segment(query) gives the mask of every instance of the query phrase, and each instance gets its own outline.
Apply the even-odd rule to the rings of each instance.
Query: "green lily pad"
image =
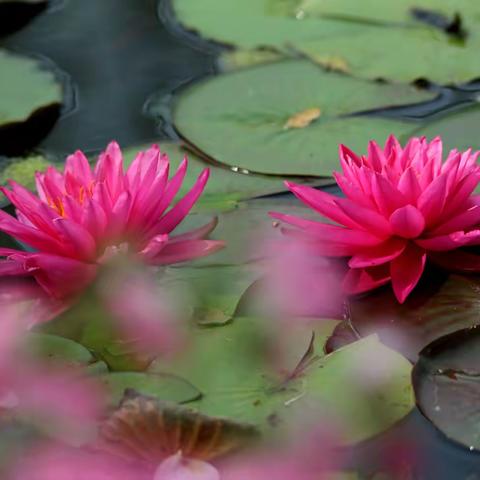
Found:
[[[169,156],[171,167],[171,172],[175,172],[184,157],[188,156],[189,164],[186,176],[178,195],[183,195],[188,192],[201,172],[206,168],[210,168],[210,176],[204,192],[195,206],[195,211],[216,211],[229,210],[235,207],[237,201],[263,195],[271,194],[285,191],[286,188],[280,178],[251,174],[242,171],[225,165],[218,165],[204,160],[190,151],[183,150],[180,145],[161,142],[159,148]],[[124,152],[124,162],[127,167],[133,160],[137,152],[147,148],[151,145],[142,145],[144,146],[126,148]],[[323,183],[317,180],[308,182],[300,179],[299,182],[317,185]]]
[[[295,43],[293,47],[313,61],[323,66],[327,57],[339,58],[343,60],[346,70],[358,77],[373,79],[377,78],[408,82],[421,78],[444,84],[467,82],[480,76],[480,61],[476,53],[480,45],[480,38],[467,40],[467,45],[452,41],[442,32],[429,28],[401,28],[370,26],[364,26],[360,29],[356,29],[348,36],[340,34],[321,39]],[[395,52],[395,55],[389,55],[384,52]]]
[[[415,361],[420,350],[434,340],[460,329],[470,327],[478,322],[478,313],[480,306],[480,298],[478,294],[480,286],[480,278],[473,276],[450,275],[447,279],[437,272],[424,278],[404,304],[399,304],[389,287],[381,289],[363,297],[350,302],[351,322],[356,333],[364,337],[376,332],[384,342],[410,359]],[[352,337],[345,340],[351,341]]]
[[[309,336],[287,335],[293,340],[301,339],[301,345],[291,345],[293,351],[297,350],[296,360],[287,373],[275,371],[265,360],[270,342],[268,327],[257,320],[246,318],[235,318],[231,324],[215,329],[199,330],[196,335],[196,341],[183,360],[165,368],[194,382],[203,393],[202,398],[189,404],[207,415],[222,416],[257,425],[263,432],[272,433],[297,418],[300,413],[313,415],[321,412],[341,422],[344,442],[351,443],[361,441],[386,429],[406,415],[413,406],[413,395],[410,383],[411,364],[405,359],[381,344],[374,335],[324,357],[322,347],[336,322],[331,321],[323,327],[319,319],[317,335],[311,345]]]
[[[354,149],[365,150],[368,142],[373,137],[381,143],[392,133],[397,135],[408,134],[415,128],[414,124],[395,120],[361,116],[348,116],[357,112],[390,106],[413,103],[432,98],[433,94],[407,85],[390,85],[365,82],[331,72],[326,72],[307,61],[293,60],[248,69],[217,77],[189,88],[180,95],[174,108],[174,122],[180,133],[198,148],[225,165],[268,174],[326,176],[331,176],[333,170],[338,168],[338,144],[343,143]],[[301,114],[317,108],[316,114],[306,126],[295,128],[288,125],[302,125],[291,121],[296,115],[302,122]]]
[[[478,400],[480,393],[480,372],[479,368],[480,336],[480,331],[478,327],[458,331],[437,340],[425,348],[420,354],[420,358],[413,371],[413,380],[417,401],[424,415],[442,432],[449,438],[472,450],[480,450],[480,418],[478,414]]]
[[[394,3],[375,0],[360,2],[353,0],[334,1],[312,0],[245,0],[241,2],[234,0],[205,0],[200,4],[194,0],[173,0],[174,11],[185,28],[196,31],[205,37],[245,49],[268,47],[283,51],[296,50],[307,55],[322,65],[341,65],[340,70],[358,76],[369,78],[386,78],[396,80],[409,81],[419,78],[425,78],[442,83],[467,81],[480,76],[480,62],[477,53],[480,42],[478,31],[480,8],[475,2],[464,0],[457,2],[450,0],[401,0]],[[429,15],[435,17],[430,22],[420,19]]]
[[[360,3],[354,0],[290,0],[295,5],[296,11],[302,11],[306,17],[315,16],[348,20],[354,22],[377,22],[385,24],[397,23],[403,25],[407,23],[421,25],[427,24],[419,18],[421,12],[432,15],[436,15],[438,21],[441,15],[446,23],[453,20],[456,14],[460,14],[462,23],[469,25],[477,23],[480,19],[480,7],[477,3],[470,0],[398,0],[394,2],[385,2],[381,0],[368,0]]]
[[[119,372],[114,372],[99,377],[101,383],[108,391],[111,406],[118,405],[124,395],[125,390],[132,389],[143,395],[149,396],[153,396],[160,399],[177,403],[184,403],[193,401],[199,398],[201,392],[192,384],[178,376],[161,373]]]
[[[0,69],[3,73],[0,77],[0,127],[14,123],[25,122],[36,110],[54,105],[61,104],[63,97],[62,86],[56,79],[54,73],[43,67],[38,60],[30,57],[22,56],[3,50],[0,54]]]
[[[30,333],[27,340],[28,350],[29,354],[49,362],[57,363],[65,365],[78,366],[88,365],[94,362],[94,358],[89,350],[82,345],[69,339],[55,335],[36,333]]]
[[[283,50],[291,41],[311,39],[326,33],[333,33],[339,28],[345,28],[341,22],[312,19],[300,20],[296,18],[294,5],[299,1],[287,2],[280,0],[244,0],[240,3],[236,0],[204,0],[200,3],[193,0],[173,0],[172,5],[176,16],[186,29],[195,31],[207,38],[248,49],[269,46],[273,46]]]

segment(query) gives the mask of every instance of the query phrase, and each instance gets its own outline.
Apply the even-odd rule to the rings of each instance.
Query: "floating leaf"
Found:
[[[422,411],[438,429],[451,439],[462,444],[471,450],[480,448],[480,418],[478,414],[478,399],[480,395],[480,331],[477,327],[459,331],[438,339],[421,351],[419,360],[413,371],[413,379],[417,401]]]
[[[286,424],[295,418],[299,412],[317,414],[319,409],[328,413],[329,418],[337,418],[345,429],[345,442],[357,442],[386,429],[409,412],[413,405],[413,397],[410,385],[410,363],[402,357],[381,344],[376,337],[369,337],[327,356],[322,355],[322,346],[332,327],[332,322],[322,332],[321,325],[313,347],[315,353],[297,375],[277,376],[264,361],[268,350],[268,329],[265,324],[250,318],[236,318],[231,324],[215,329],[199,330],[196,334],[196,341],[181,363],[170,365],[168,370],[187,378],[198,386],[204,395],[191,405],[207,415],[220,416],[254,424],[266,432]],[[297,340],[301,338],[302,345],[297,346],[296,364],[304,357],[308,346],[305,336],[294,336]],[[212,369],[211,365],[221,365],[225,367]],[[291,372],[295,371],[297,365],[291,364]]]
[[[54,335],[35,333],[30,333],[27,338],[28,346],[28,354],[43,360],[57,364],[72,366],[87,366],[95,361],[90,351],[82,345],[69,339]]]
[[[187,29],[196,31],[205,37],[242,48],[273,47],[281,51],[297,50],[324,65],[331,58],[342,59],[340,71],[347,71],[358,77],[379,78],[408,81],[423,77],[442,83],[468,81],[480,75],[480,61],[477,54],[480,43],[479,25],[480,5],[470,0],[453,1],[449,0],[400,0],[394,3],[377,0],[366,3],[353,0],[344,0],[340,2],[319,0],[245,0],[241,2],[234,0],[205,0],[200,4],[195,0],[173,0],[173,8],[179,20]],[[395,52],[390,55],[384,52]]]
[[[199,398],[201,393],[196,387],[186,380],[180,377],[173,375],[161,373],[119,372],[115,372],[99,376],[102,385],[108,390],[111,406],[118,405],[123,397],[126,390],[132,389],[143,395],[153,396],[162,400],[178,403],[184,403],[193,401]]]
[[[480,306],[480,297],[478,293],[480,288],[480,279],[473,276],[450,275],[447,279],[437,272],[431,272],[432,274],[425,278],[421,282],[404,304],[399,304],[389,287],[380,290],[356,300],[351,301],[351,322],[356,332],[363,337],[376,332],[386,344],[401,352],[409,359],[416,360],[419,351],[432,341],[454,331],[474,325],[478,322],[478,313]]]
[[[421,91],[411,86],[368,83],[331,72],[326,72],[304,60],[292,60],[248,69],[217,77],[191,87],[181,94],[174,109],[174,123],[182,135],[198,148],[224,164],[257,172],[286,175],[330,176],[333,170],[338,168],[338,144],[343,143],[362,152],[373,135],[377,141],[384,142],[389,134],[406,135],[415,128],[415,124],[395,120],[361,116],[349,116],[357,112],[384,107],[418,102],[432,97],[432,93]],[[284,130],[284,125],[292,115],[317,105],[321,106],[322,116],[306,128]]]
[[[133,391],[127,391],[118,409],[100,425],[97,448],[122,457],[129,461],[135,460],[146,461],[153,465],[157,465],[180,450],[185,457],[209,461],[240,449],[258,438],[258,431],[251,425],[238,423],[228,419],[208,417],[188,408],[149,397],[141,395]]]
[[[19,152],[30,147],[32,142],[37,139],[22,138],[22,145],[12,145],[13,128],[21,126],[26,122],[30,121],[35,124],[36,131],[29,132],[34,137],[45,134],[53,125],[58,115],[63,96],[62,86],[57,80],[54,73],[46,68],[41,62],[34,58],[23,56],[0,50],[0,103],[0,152],[10,155],[14,152]],[[47,110],[51,110],[53,114],[47,118]]]

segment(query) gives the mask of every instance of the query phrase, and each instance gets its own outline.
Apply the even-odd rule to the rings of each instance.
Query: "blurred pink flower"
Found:
[[[102,453],[94,453],[79,449],[69,448],[56,444],[41,447],[28,453],[11,467],[11,473],[7,480],[147,480],[217,480],[221,479],[216,469],[208,463],[197,460],[184,459],[180,453],[167,458],[157,467],[143,463],[130,462]]]
[[[96,423],[104,405],[104,399],[100,388],[94,380],[86,378],[81,372],[70,368],[53,367],[43,363],[37,358],[30,357],[27,351],[28,317],[23,318],[18,310],[4,308],[0,316],[0,407],[16,415],[25,416],[50,433],[64,438],[68,438],[73,442],[83,442],[88,435],[92,434]]]
[[[156,357],[160,354],[164,356],[177,352],[184,343],[184,333],[180,316],[175,310],[172,299],[166,294],[153,274],[132,263],[116,267],[99,282],[99,292],[119,334],[135,351],[143,355]]]
[[[344,280],[344,287],[349,294],[361,293],[391,282],[398,301],[403,303],[421,278],[427,259],[447,269],[473,271],[480,271],[480,257],[460,248],[480,244],[480,195],[472,195],[480,180],[480,167],[476,163],[479,152],[452,150],[442,164],[442,140],[437,137],[429,143],[425,138],[412,138],[403,149],[395,137],[391,135],[382,150],[373,140],[369,144],[367,156],[359,156],[344,146],[340,146],[340,157],[343,173],[333,173],[346,198],[340,198],[309,187],[287,183],[291,191],[304,203],[337,224],[318,222],[279,213],[272,213],[273,217],[298,228],[292,234],[300,235],[318,245],[325,254],[335,257],[349,257],[349,270]]]
[[[113,141],[100,156],[93,172],[84,154],[79,151],[69,156],[63,173],[51,167],[36,176],[38,197],[16,182],[10,181],[11,190],[4,188],[0,189],[17,209],[17,219],[0,210],[0,230],[35,249],[33,253],[1,247],[0,254],[5,258],[0,264],[0,275],[33,275],[39,284],[51,295],[57,298],[65,298],[85,287],[96,275],[97,265],[118,252],[131,251],[149,265],[160,265],[180,262],[209,254],[223,247],[223,242],[202,239],[215,227],[215,221],[199,229],[171,237],[172,231],[182,222],[203,191],[210,171],[204,170],[190,191],[167,211],[181,186],[187,170],[187,159],[183,161],[174,176],[169,180],[169,158],[155,146],[139,154],[124,173],[121,149]]]
[[[343,297],[341,285],[343,272],[339,265],[327,258],[320,255],[318,247],[299,239],[292,239],[288,241],[281,239],[267,242],[266,247],[265,275],[261,286],[258,290],[258,298],[267,315],[271,315],[275,318],[284,317],[289,321],[293,317],[342,318],[344,311]]]

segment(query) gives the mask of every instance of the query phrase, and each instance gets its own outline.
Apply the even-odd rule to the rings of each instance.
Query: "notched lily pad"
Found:
[[[413,371],[413,380],[417,402],[423,412],[435,426],[449,438],[472,450],[480,450],[480,417],[478,413],[478,401],[480,394],[480,330],[477,326],[467,329],[461,330],[436,340],[425,348],[420,354],[420,358]]]
[[[390,134],[407,135],[416,128],[415,124],[391,119],[352,115],[359,112],[385,107],[409,104],[432,98],[436,94],[405,85],[392,85],[367,82],[324,70],[304,60],[290,60],[243,70],[216,77],[192,86],[181,93],[177,99],[173,112],[174,123],[180,134],[191,144],[217,161],[234,168],[271,175],[329,177],[338,166],[338,144],[344,143],[354,150],[364,151],[373,134],[378,143],[383,143]],[[307,128],[284,128],[294,126]]]
[[[42,62],[32,57],[22,56],[0,49],[0,154],[12,156],[20,154],[36,145],[50,130],[58,118],[63,98],[63,88],[53,71],[49,70]]]
[[[280,361],[271,363],[272,343],[279,345],[269,333],[268,324],[257,319],[244,317],[235,319],[231,324],[214,329],[200,330],[195,334],[196,341],[181,361],[168,365],[163,364],[163,368],[189,379],[201,389],[203,397],[190,405],[207,415],[225,417],[253,424],[267,434],[280,434],[285,426],[302,415],[316,416],[321,421],[322,413],[330,419],[336,419],[341,425],[345,443],[355,443],[382,431],[405,416],[413,407],[413,396],[410,381],[411,365],[406,359],[384,346],[373,336],[355,343],[330,355],[323,356],[323,344],[337,322],[332,322],[312,338],[311,332],[315,325],[310,325],[304,335],[293,335],[293,324],[285,338],[287,347]],[[224,368],[210,369],[211,364],[220,365]],[[286,363],[291,363],[287,370]]]

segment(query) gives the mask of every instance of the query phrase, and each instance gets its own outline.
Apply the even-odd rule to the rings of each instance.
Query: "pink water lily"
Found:
[[[369,143],[367,156],[359,156],[344,146],[340,146],[340,159],[343,173],[333,173],[345,199],[309,187],[287,183],[290,190],[304,203],[336,224],[318,222],[279,213],[271,214],[276,218],[297,228],[290,232],[314,242],[325,256],[348,257],[349,270],[344,281],[346,291],[353,294],[367,291],[391,282],[395,294],[399,302],[403,303],[420,280],[428,259],[444,268],[461,271],[480,271],[480,256],[461,247],[480,245],[480,196],[473,194],[480,180],[480,167],[476,163],[479,152],[452,150],[442,163],[442,141],[438,137],[429,142],[424,138],[411,138],[403,149],[395,137],[391,135],[382,149],[374,140]]]
[[[16,208],[17,219],[0,210],[0,230],[28,245],[34,252],[0,248],[0,255],[4,257],[0,264],[0,275],[32,275],[49,294],[57,298],[65,298],[79,291],[95,277],[98,265],[116,253],[124,251],[132,252],[147,264],[161,265],[179,262],[210,254],[223,246],[222,242],[203,239],[215,227],[215,221],[199,229],[175,236],[171,234],[187,215],[203,191],[209,176],[208,169],[204,170],[188,193],[169,209],[184,180],[187,168],[187,159],[183,160],[176,173],[169,180],[169,158],[156,146],[138,153],[132,164],[124,171],[121,149],[113,141],[100,156],[93,170],[84,154],[79,151],[68,157],[63,173],[52,167],[36,176],[38,196],[11,180],[10,189],[2,188],[3,192]]]

